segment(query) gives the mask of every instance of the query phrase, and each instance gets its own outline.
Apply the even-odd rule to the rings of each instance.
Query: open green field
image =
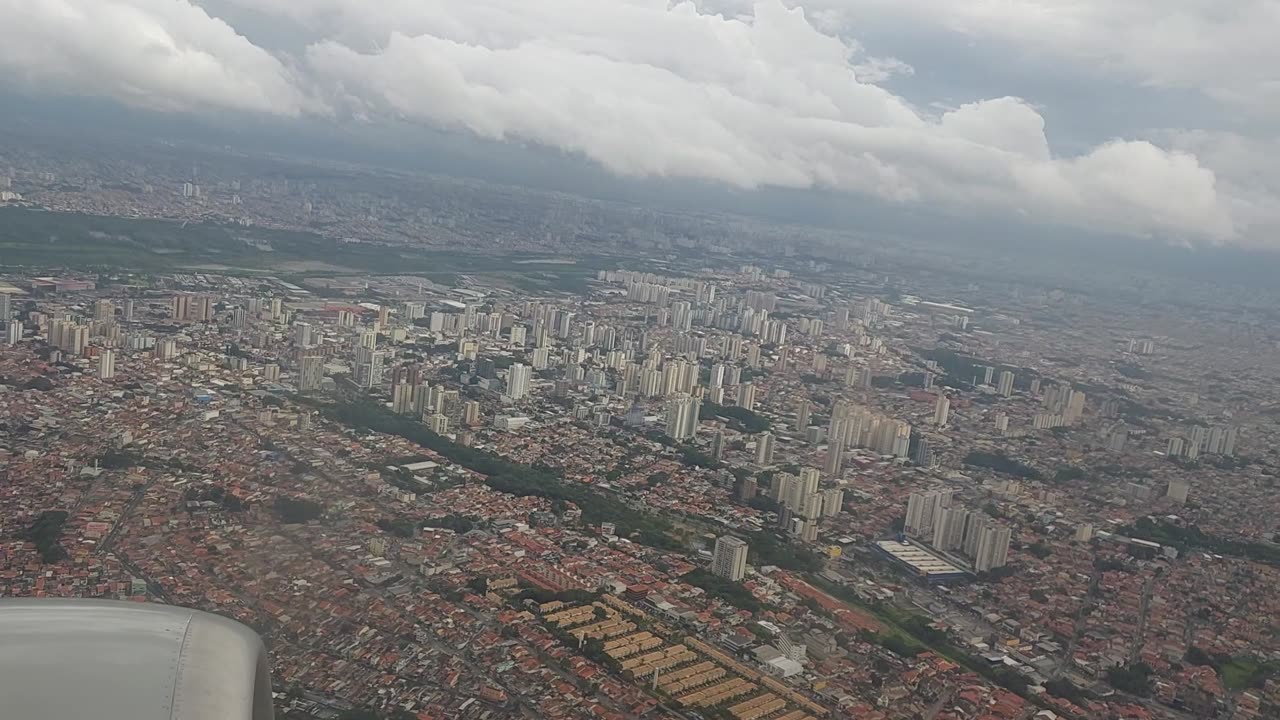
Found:
[[[164,220],[107,217],[9,207],[0,209],[0,268],[30,267],[88,270],[127,270],[137,272],[207,271],[234,274],[268,274],[317,276],[356,273],[420,275],[450,281],[460,273],[486,274],[532,291],[580,291],[598,269],[617,266],[612,258],[597,256],[565,258],[530,255],[491,255],[343,242],[316,233],[274,230],[217,223],[187,223]]]
[[[1217,668],[1223,683],[1228,689],[1239,690],[1251,687],[1260,687],[1265,679],[1275,676],[1280,673],[1280,664],[1272,663],[1261,663],[1251,657],[1235,657]]]

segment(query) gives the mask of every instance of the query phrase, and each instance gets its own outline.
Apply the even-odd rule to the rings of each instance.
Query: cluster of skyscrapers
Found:
[[[1050,388],[1045,392],[1042,401],[1048,412],[1036,414],[1033,418],[1033,426],[1037,429],[1049,429],[1060,427],[1076,425],[1083,416],[1086,399],[1085,393],[1077,390],[1068,385],[1057,385]]]
[[[865,408],[857,407],[842,399],[834,403],[827,433],[828,451],[824,471],[830,477],[839,476],[843,466],[843,452],[850,448],[869,448],[880,454],[904,458],[909,456],[911,437],[911,425],[907,422],[880,415]]]
[[[1179,457],[1193,460],[1204,454],[1234,457],[1238,433],[1238,428],[1234,426],[1192,426],[1183,436],[1170,438],[1165,453],[1170,457]]]
[[[184,294],[178,294],[171,299],[170,314],[171,319],[186,322],[193,322],[206,323],[212,321],[215,313],[215,300],[211,297],[202,295]]]
[[[819,489],[820,473],[816,468],[802,468],[798,476],[787,473],[778,473],[773,477],[770,495],[780,506],[779,521],[784,530],[806,541],[816,540],[819,520],[824,517],[833,517],[841,512],[845,492],[840,488],[830,488],[823,490]]]
[[[1011,535],[1010,528],[997,522],[985,513],[966,510],[954,503],[954,490],[945,489],[922,493],[912,493],[909,498],[904,528],[906,534],[930,545],[937,550],[946,553],[958,552],[972,560],[975,572],[985,572],[1006,565]]]
[[[681,394],[668,400],[666,411],[666,434],[674,440],[681,441],[693,438],[696,433],[699,421],[701,402],[697,397],[685,394]]]

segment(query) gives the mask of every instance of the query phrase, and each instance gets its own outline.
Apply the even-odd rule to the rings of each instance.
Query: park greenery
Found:
[[[963,460],[964,464],[976,467],[980,467],[1026,479],[1037,480],[1042,478],[1041,471],[998,452],[973,451],[967,454]]]
[[[412,538],[416,530],[412,521],[404,518],[383,518],[376,521],[377,526],[385,532],[403,538]]]
[[[437,528],[450,530],[460,534],[464,534],[474,529],[476,522],[474,518],[470,518],[455,513],[438,518],[430,518],[422,521],[421,527],[426,528]]]
[[[1108,683],[1118,690],[1134,695],[1145,697],[1151,693],[1152,687],[1151,677],[1153,670],[1150,666],[1141,662],[1126,665],[1113,667],[1107,670],[1106,676]]]
[[[719,599],[740,609],[759,614],[764,605],[748,590],[740,583],[733,582],[702,569],[696,569],[682,577],[684,581],[705,591],[708,596]]]
[[[1085,477],[1085,470],[1074,466],[1065,465],[1059,467],[1055,472],[1053,477],[1054,483],[1064,483],[1080,479]]]
[[[333,420],[352,427],[395,435],[405,438],[485,477],[484,482],[496,490],[519,496],[535,496],[577,505],[581,509],[583,520],[590,524],[613,522],[619,535],[643,544],[666,549],[679,549],[679,545],[670,534],[672,525],[663,519],[636,509],[616,496],[581,485],[570,484],[550,468],[530,466],[512,462],[487,451],[460,445],[429,430],[426,426],[407,417],[397,415],[374,403],[366,401],[340,403],[323,407],[325,414]]]
[[[912,348],[927,360],[933,360],[942,374],[936,382],[941,385],[963,389],[973,388],[975,378],[983,378],[987,367],[994,367],[994,376],[999,377],[1000,373],[1006,371],[1014,372],[1016,377],[1015,386],[1021,387],[1030,382],[1029,371],[1025,369],[988,361],[942,348],[927,349],[923,348]]]
[[[1280,565],[1280,547],[1265,543],[1230,539],[1208,534],[1195,525],[1181,525],[1165,520],[1146,516],[1140,518],[1133,524],[1119,528],[1119,534],[1175,547],[1180,551],[1197,550],[1228,556],[1247,558],[1261,562]]]
[[[63,528],[68,516],[67,511],[43,511],[25,531],[18,535],[21,539],[34,543],[43,563],[54,563],[67,558],[67,553],[60,543]]]
[[[304,523],[319,518],[323,513],[323,507],[318,503],[311,500],[281,496],[277,496],[273,508],[282,521],[288,524]]]
[[[423,424],[405,416],[398,415],[371,401],[361,400],[318,405],[327,417],[349,427],[400,436],[434,452],[455,463],[484,476],[484,482],[493,489],[515,495],[543,497],[560,504],[573,503],[582,511],[583,521],[589,524],[613,523],[619,536],[655,548],[680,551],[685,548],[674,536],[674,527],[666,519],[636,508],[624,498],[611,492],[565,481],[559,473],[545,466],[531,466],[509,461],[489,451],[463,446],[431,431]],[[751,562],[757,565],[772,565],[796,571],[811,572],[822,568],[822,557],[802,546],[789,542],[766,530],[746,535],[751,548]]]
[[[730,426],[742,432],[753,433],[759,433],[769,430],[771,426],[769,420],[751,410],[742,407],[721,405],[704,401],[700,406],[699,417],[704,420],[719,418],[727,421]]]
[[[788,542],[767,531],[758,531],[745,535],[750,547],[749,559],[752,564],[758,566],[772,565],[790,570],[805,572],[815,572],[822,568],[822,560],[820,556],[800,545]]]

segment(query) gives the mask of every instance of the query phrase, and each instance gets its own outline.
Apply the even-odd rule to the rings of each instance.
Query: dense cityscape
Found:
[[[277,714],[290,718],[680,717],[742,720],[881,719],[1254,719],[1280,716],[1279,441],[1274,290],[1233,289],[1121,266],[1079,276],[1006,256],[974,264],[954,253],[738,218],[671,214],[469,181],[239,158],[207,150],[95,153],[95,163],[6,148],[0,162],[5,233],[0,272],[0,597],[89,597],[175,604],[218,613],[252,626],[271,650]]]

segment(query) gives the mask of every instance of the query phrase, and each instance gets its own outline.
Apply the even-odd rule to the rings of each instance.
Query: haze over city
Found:
[[[1280,396],[1279,171],[1280,8],[1275,2],[844,0],[477,0],[465,1],[68,0],[0,5],[0,636],[0,716],[139,718],[139,689],[165,696],[144,712],[180,717],[184,687],[221,717],[351,720],[574,718],[718,720],[1260,720],[1280,715],[1280,547],[1277,543]],[[249,649],[233,659],[201,654],[218,631]],[[148,665],[171,651],[192,663]]]

